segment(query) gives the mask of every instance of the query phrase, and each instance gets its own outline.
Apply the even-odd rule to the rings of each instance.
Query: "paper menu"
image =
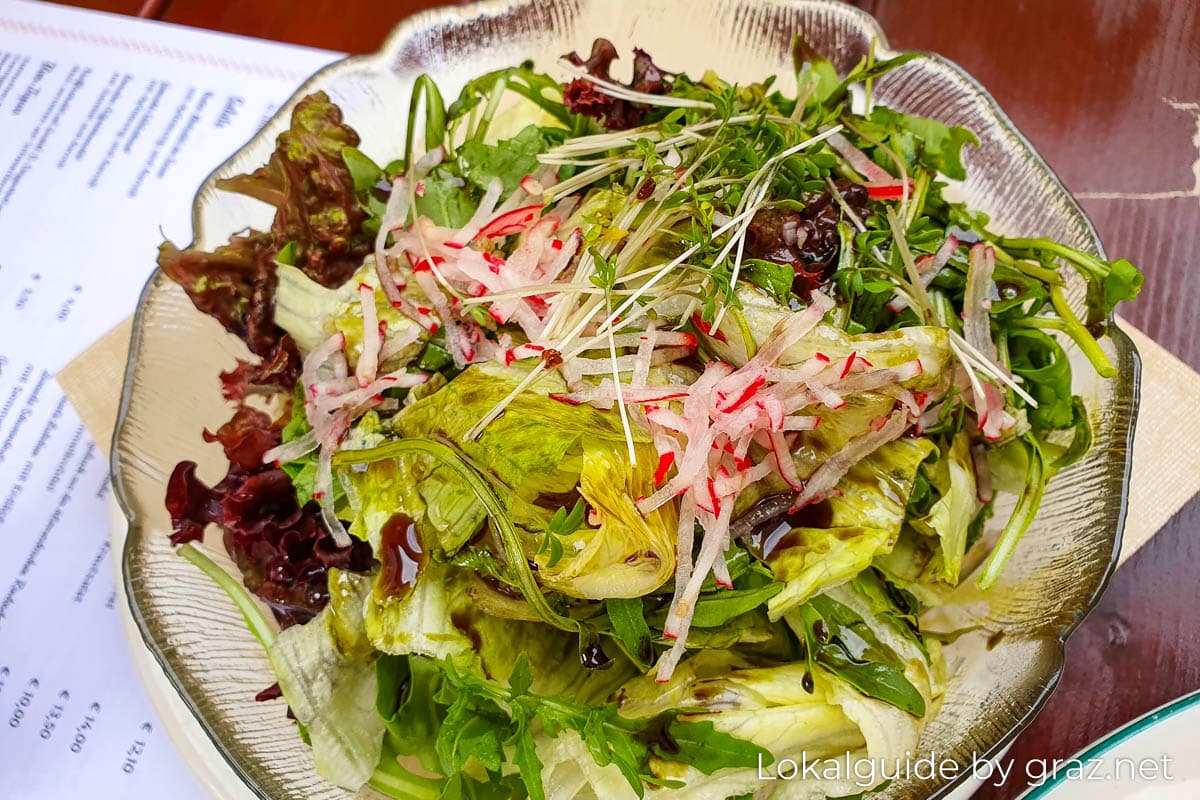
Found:
[[[163,235],[180,244],[189,241],[192,194],[208,173],[249,138],[301,81],[339,55],[35,3],[0,1],[0,796],[16,798],[157,798],[167,791],[180,800],[205,796],[162,732],[135,672],[115,605],[108,527],[107,465],[51,376],[71,358],[132,311]]]

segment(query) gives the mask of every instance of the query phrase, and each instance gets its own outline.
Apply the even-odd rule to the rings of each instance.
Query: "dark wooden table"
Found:
[[[1200,369],[1200,61],[1200,0],[922,0],[860,0],[859,5],[879,18],[894,47],[936,51],[959,63],[983,83],[1087,208],[1109,252],[1133,259],[1148,275],[1141,299],[1124,315],[1194,368]],[[1026,760],[1064,758],[1104,733],[1162,703],[1200,687],[1200,500],[1194,500],[1116,574],[1104,599],[1069,642],[1065,677],[1044,711],[1013,747],[1017,775]],[[73,4],[195,26],[355,53],[375,50],[394,21],[437,2],[418,0],[269,0],[229,3],[195,0],[78,0]],[[1003,788],[982,790],[979,800],[1008,800],[1025,787],[1013,779]]]

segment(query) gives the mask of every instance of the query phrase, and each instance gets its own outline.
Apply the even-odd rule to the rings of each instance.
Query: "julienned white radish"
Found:
[[[536,221],[543,207],[543,204],[535,204],[503,213],[489,220],[476,234],[477,238],[497,238],[523,232]]]
[[[391,271],[385,251],[386,242],[391,231],[404,225],[409,212],[409,194],[404,176],[398,176],[393,182],[386,206],[380,222],[380,228],[375,238],[374,247],[375,268],[385,295],[393,305],[404,303],[400,291],[403,285],[397,283]]]
[[[541,183],[532,175],[525,175],[519,183],[520,188],[531,196],[541,196],[545,190]]]
[[[562,372],[570,381],[572,376],[583,376],[609,374],[613,369],[613,359],[607,359],[576,357],[563,365]],[[693,351],[691,347],[666,347],[652,350],[648,366],[657,366],[673,362],[690,355]],[[622,372],[632,371],[637,365],[637,354],[619,356],[616,360],[616,369]]]
[[[330,533],[336,545],[340,547],[348,547],[352,544],[349,534],[336,514],[333,496],[332,469],[332,457],[334,448],[323,444],[319,451],[316,477],[314,483],[313,497],[318,501],[325,526]]]
[[[670,346],[695,348],[698,340],[694,334],[684,331],[659,330],[652,328],[644,332],[620,334],[614,335],[613,339],[616,347],[638,347],[646,340],[653,336],[656,346]]]
[[[948,263],[960,244],[957,237],[950,234],[940,247],[932,256],[926,255],[916,259],[916,264],[922,286],[928,287]],[[887,308],[896,313],[903,311],[908,306],[908,302],[904,295],[898,293],[887,303]]]
[[[642,334],[638,335],[636,345],[631,342],[629,346],[637,346],[630,383],[631,388],[645,386],[652,366],[652,357],[653,351],[660,339],[660,333],[654,320],[650,320]],[[618,344],[615,335],[611,341],[613,347],[624,346]],[[692,342],[694,347],[695,341],[694,336]]]
[[[716,560],[724,551],[729,543],[729,526],[734,504],[726,501],[721,509],[720,516],[714,517],[702,511],[698,512],[705,534],[694,567],[683,592],[668,614],[669,622],[676,637],[673,647],[659,659],[655,680],[661,683],[669,680],[686,649],[686,643],[696,603],[704,581]]]
[[[291,441],[283,443],[265,452],[263,458],[263,464],[282,464],[297,460],[316,449],[320,445],[314,430],[310,430],[306,434]]]
[[[432,169],[443,162],[446,156],[446,150],[444,146],[438,145],[418,158],[412,168],[412,179],[417,180],[422,179],[430,173]]]
[[[355,373],[359,385],[365,387],[375,379],[379,361],[379,354],[382,346],[381,335],[375,299],[375,288],[366,283],[359,283],[359,297],[363,329],[362,351],[357,362]]]
[[[827,385],[827,389],[841,395],[852,394],[875,390],[907,381],[917,377],[923,373],[923,366],[918,358],[891,368],[882,368],[854,373],[836,382]]]
[[[677,561],[675,576],[675,585],[671,607],[676,607],[692,574],[696,513],[695,503],[690,496],[684,496],[680,503],[676,545]],[[664,637],[676,638],[679,618],[669,614],[664,629]]]
[[[371,405],[381,402],[381,393],[389,389],[409,388],[425,383],[430,378],[427,374],[418,372],[412,373],[401,371],[381,376],[364,387],[340,394],[323,395],[309,401],[312,408],[321,413],[327,413],[343,407],[352,410],[360,408],[364,410]]]
[[[963,300],[963,337],[968,344],[994,364],[997,362],[997,349],[990,332],[989,298],[993,288],[993,276],[995,265],[995,251],[989,244],[977,243],[971,247]]]
[[[983,503],[989,503],[994,499],[994,495],[991,469],[988,462],[987,451],[987,445],[978,443],[971,446],[972,464],[976,482],[978,500]]]
[[[982,398],[976,395],[976,411],[979,429],[986,439],[993,441],[1003,438],[1004,434],[1016,426],[1017,419],[1007,412],[1003,395],[995,385],[988,381],[981,381],[982,393]]]
[[[900,437],[911,424],[906,409],[896,409],[877,430],[871,430],[854,438],[820,465],[808,479],[803,489],[797,496],[792,506],[793,512],[827,497],[835,490],[837,485],[849,470],[861,460],[885,444]]]
[[[875,163],[862,151],[851,143],[840,131],[829,136],[827,140],[834,150],[846,160],[851,167],[872,183],[887,185],[895,184],[897,179]]]
[[[345,335],[339,331],[330,337],[306,356],[302,365],[301,379],[308,395],[322,380],[322,370],[338,357],[344,358],[342,351],[345,345]],[[334,378],[338,370],[330,367]]]
[[[503,185],[499,178],[494,177],[490,182],[476,210],[464,227],[454,234],[449,241],[459,245],[465,245],[474,239],[479,232],[493,215],[503,189]]]
[[[383,365],[406,348],[420,340],[421,328],[414,325],[405,325],[402,331],[391,332],[386,325],[383,329],[383,342],[379,354],[379,363]]]

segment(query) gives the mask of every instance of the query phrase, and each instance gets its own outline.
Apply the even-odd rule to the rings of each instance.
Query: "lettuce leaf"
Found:
[[[394,655],[417,654],[437,659],[454,658],[464,663],[475,662],[474,644],[470,637],[455,624],[456,619],[470,608],[471,600],[466,591],[467,573],[431,559],[423,565],[417,578],[406,592],[397,595],[379,584],[365,602],[365,631],[372,646],[382,652]]]
[[[537,156],[546,150],[547,145],[537,125],[528,125],[511,138],[499,141],[494,146],[473,140],[467,142],[459,149],[458,157],[466,177],[485,191],[493,179],[499,179],[503,186],[503,194],[507,195],[516,189],[522,178],[536,171],[539,166]]]
[[[371,586],[370,578],[333,569],[330,573],[331,602],[309,624],[294,626],[282,632],[269,649],[269,656],[284,696],[298,721],[307,729],[318,774],[330,781],[349,790],[357,790],[370,778],[380,760],[385,724],[376,710],[376,653],[363,627],[363,607]]]
[[[180,250],[170,242],[163,242],[159,247],[158,265],[169,278],[182,287],[196,308],[217,320],[226,330],[242,339],[254,354],[267,356],[277,344],[282,332],[272,321],[270,300],[275,288],[272,255],[273,244],[270,236],[256,231],[234,237],[211,253],[194,248]]]
[[[630,465],[618,415],[584,405],[574,406],[554,400],[548,393],[566,390],[557,376],[548,376],[514,399],[504,414],[476,440],[462,441],[467,430],[515,387],[525,373],[519,369],[489,364],[472,366],[439,391],[409,406],[396,418],[396,432],[406,437],[441,437],[458,444],[466,455],[507,490],[508,513],[524,536],[522,546],[538,567],[538,579],[545,587],[577,598],[640,597],[662,586],[674,572],[675,510],[667,506],[643,517],[635,508],[634,499],[652,492],[656,454],[643,433],[634,432],[638,466]],[[435,525],[438,544],[450,553],[471,537],[484,515],[474,498],[452,489],[459,484],[447,473],[443,480],[436,469],[421,487],[426,503],[433,507],[431,492],[437,492],[440,507],[448,496],[453,498],[452,511],[442,516],[461,523]],[[542,547],[554,509],[572,505],[577,493],[590,505],[599,524],[595,527],[585,525],[560,541],[565,555],[554,564]]]
[[[874,558],[891,550],[900,532],[909,495],[919,466],[935,447],[929,440],[904,438],[885,445],[855,465],[839,484],[840,494],[823,501],[827,509],[828,525],[794,527],[766,560],[777,580],[786,583],[785,588],[768,601],[768,609],[773,620],[827,588],[848,581],[870,565]],[[831,425],[825,436],[835,431]]]
[[[355,364],[362,350],[363,324],[358,288],[361,283],[378,289],[378,278],[373,265],[364,265],[344,284],[336,289],[325,288],[298,268],[281,263],[276,265],[277,286],[275,292],[274,320],[281,328],[289,333],[303,352],[310,352],[339,330],[346,338],[346,354],[351,366]],[[417,324],[391,306],[382,292],[376,291],[376,316],[385,326],[385,337],[407,335]],[[426,335],[421,333],[419,340],[389,357],[385,363],[385,369],[395,369],[413,360],[419,353]]]
[[[865,695],[884,701],[916,717],[923,717],[926,712],[925,697],[908,678],[903,660],[890,648],[883,644],[863,616],[824,593],[813,598],[807,604],[787,614],[787,622],[804,642],[809,658],[830,671]]]
[[[254,197],[277,208],[270,233],[276,250],[294,242],[295,265],[325,287],[340,286],[361,266],[363,259],[372,249],[373,240],[361,227],[368,214],[358,206],[354,178],[343,156],[343,148],[358,146],[358,134],[343,122],[342,110],[322,91],[301,98],[293,111],[290,127],[280,135],[268,164],[252,173],[218,181],[220,188]]]
[[[982,505],[978,500],[973,458],[968,434],[964,431],[957,434],[932,468],[933,475],[932,482],[940,494],[940,498],[923,517],[909,521],[918,532],[939,538],[940,547],[936,562],[942,580],[951,585],[958,584],[963,559],[967,546],[967,535],[972,521]]]
[[[657,685],[652,674],[628,681],[619,692],[621,714],[630,717],[650,715],[668,708],[679,708],[681,719],[709,721],[718,730],[759,745],[778,756],[818,763],[825,759],[854,762],[862,760],[901,759],[916,746],[922,721],[884,702],[866,697],[819,664],[812,672],[811,692],[805,689],[807,666],[804,662],[773,665],[756,664],[733,652],[704,650],[682,661],[669,682]],[[683,781],[693,795],[707,797],[725,797],[755,792],[764,785],[757,769],[724,770],[708,777],[682,764],[662,762],[655,768],[659,779]],[[802,776],[789,782],[789,797],[840,796],[862,791],[851,779],[842,781],[812,780]]]
[[[823,323],[782,354],[780,366],[795,365],[804,362],[820,351],[834,361],[843,360],[853,353],[865,358],[876,367],[891,367],[920,358],[924,372],[902,385],[913,390],[926,390],[938,384],[951,359],[948,336],[944,328],[929,326],[912,326],[880,333],[849,334],[833,325]],[[755,346],[768,340],[776,325],[792,312],[765,292],[752,286],[741,284],[736,291],[745,324],[744,328],[734,319],[735,315],[726,315],[719,329],[701,337],[705,347],[721,359],[740,367],[748,360],[744,332],[752,336]]]

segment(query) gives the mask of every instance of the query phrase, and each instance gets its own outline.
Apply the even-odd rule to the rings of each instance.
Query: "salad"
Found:
[[[219,184],[275,207],[271,229],[242,231],[212,253],[162,244],[160,268],[254,354],[219,377],[233,417],[205,439],[224,447],[229,471],[210,487],[185,460],[171,473],[166,498],[178,550],[228,592],[267,651],[278,680],[257,699],[284,698],[321,776],[352,791],[366,785],[395,798],[842,797],[886,782],[889,767],[913,752],[947,682],[942,633],[922,628],[922,610],[943,603],[958,584],[993,587],[1035,516],[1047,483],[1090,448],[1089,411],[1072,391],[1071,348],[1104,378],[1117,372],[1098,343],[1118,303],[1136,297],[1143,277],[1127,260],[1105,261],[1047,239],[1002,237],[948,190],[966,177],[963,151],[979,145],[971,131],[876,105],[872,82],[916,55],[865,60],[845,76],[796,37],[793,76],[739,87],[716,74],[669,74],[636,49],[629,83],[612,76],[617,50],[606,39],[554,66],[564,83],[526,63],[472,79],[450,103],[427,75],[415,81],[404,142],[361,142],[324,93],[302,98],[267,165]],[[240,582],[194,547],[215,523]],[[833,768],[766,782],[774,764],[801,759]],[[1004,493],[1011,501],[998,537],[983,534]],[[1077,316],[1065,292],[1082,279],[1087,313]],[[859,764],[883,765],[864,786]]]

